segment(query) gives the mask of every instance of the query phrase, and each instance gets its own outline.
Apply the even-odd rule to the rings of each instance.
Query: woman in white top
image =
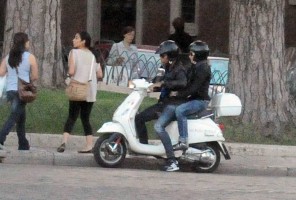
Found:
[[[126,26],[128,27],[124,27],[123,32],[122,30],[123,39],[121,42],[113,44],[109,54],[109,56],[107,64],[109,65],[116,66],[116,65],[126,67],[126,69],[131,71],[133,77],[130,78],[138,78],[138,70],[139,72],[138,65],[138,50],[136,46],[132,44],[133,41],[135,37],[135,29],[130,26]]]
[[[102,70],[100,64],[96,62],[94,54],[90,51],[91,39],[90,35],[84,31],[76,34],[73,40],[73,45],[75,49],[71,50],[68,61],[68,67],[69,65],[68,73],[71,78],[80,82],[85,82],[89,81],[89,77],[92,64],[94,64],[93,71],[90,73],[92,74],[88,94],[86,101],[69,101],[69,112],[67,120],[64,127],[63,139],[62,144],[58,147],[57,152],[64,152],[68,138],[72,131],[79,114],[83,125],[84,131],[86,138],[86,146],[81,150],[77,153],[91,153],[93,146],[93,137],[92,128],[89,119],[93,104],[96,100],[97,88],[97,78],[102,78]]]

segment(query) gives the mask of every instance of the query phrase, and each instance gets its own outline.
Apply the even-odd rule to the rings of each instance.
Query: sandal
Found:
[[[93,149],[89,149],[91,150],[79,150],[78,153],[93,153]]]
[[[63,143],[57,148],[57,152],[61,153],[65,151],[65,145],[66,147],[65,143]]]

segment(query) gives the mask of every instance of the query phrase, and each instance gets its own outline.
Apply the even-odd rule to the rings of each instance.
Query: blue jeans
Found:
[[[19,98],[18,92],[16,91],[7,91],[7,100],[12,103],[11,104],[11,111],[10,115],[7,120],[4,124],[0,132],[0,142],[2,145],[5,141],[7,136],[15,124],[16,124],[16,130],[19,142],[19,149],[21,150],[25,150],[29,148],[29,144],[27,139],[26,138],[25,126],[26,118],[26,103],[22,102]]]
[[[208,101],[200,100],[193,100],[188,102],[187,102],[180,105],[176,108],[176,111],[175,111],[178,124],[179,136],[180,134],[179,140],[180,142],[187,143],[188,137],[188,131],[187,116],[192,114],[197,113],[205,109],[206,109],[207,105],[208,105]]]
[[[166,106],[158,119],[154,125],[154,128],[164,146],[166,153],[168,159],[176,157],[175,156],[171,140],[165,128],[169,123],[175,119],[175,112],[176,106],[174,105],[169,105],[167,106]]]

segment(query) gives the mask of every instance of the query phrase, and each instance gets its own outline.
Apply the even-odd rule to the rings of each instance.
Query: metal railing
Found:
[[[120,55],[116,49],[112,54],[109,54],[109,50],[104,49],[99,52],[97,59],[100,61],[102,68],[103,66],[104,77],[102,81],[106,84],[113,84],[119,86],[128,86],[128,81],[134,78],[144,78],[148,81],[151,81],[156,75],[159,68],[161,64],[160,60],[159,55],[155,54],[154,51],[148,50],[141,50],[136,53],[128,54],[128,52],[123,51]],[[225,85],[227,84],[228,76],[228,70],[221,71],[213,68],[212,72],[211,87],[211,92],[214,94],[220,92],[225,92]],[[63,48],[63,52],[64,72],[66,73],[68,68],[67,63],[67,57],[71,48]],[[187,55],[182,55],[182,59],[186,59],[186,64],[187,66],[189,61]],[[122,63],[118,63],[117,60],[118,57],[124,57],[124,61]]]

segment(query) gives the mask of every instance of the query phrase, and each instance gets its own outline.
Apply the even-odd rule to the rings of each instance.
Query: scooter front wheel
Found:
[[[103,167],[114,168],[120,166],[121,164],[124,160],[126,156],[127,151],[125,143],[122,137],[120,142],[116,141],[109,142],[109,138],[112,136],[109,134],[105,134],[101,136],[97,139],[97,140],[94,147],[93,152],[95,160],[99,165]]]

